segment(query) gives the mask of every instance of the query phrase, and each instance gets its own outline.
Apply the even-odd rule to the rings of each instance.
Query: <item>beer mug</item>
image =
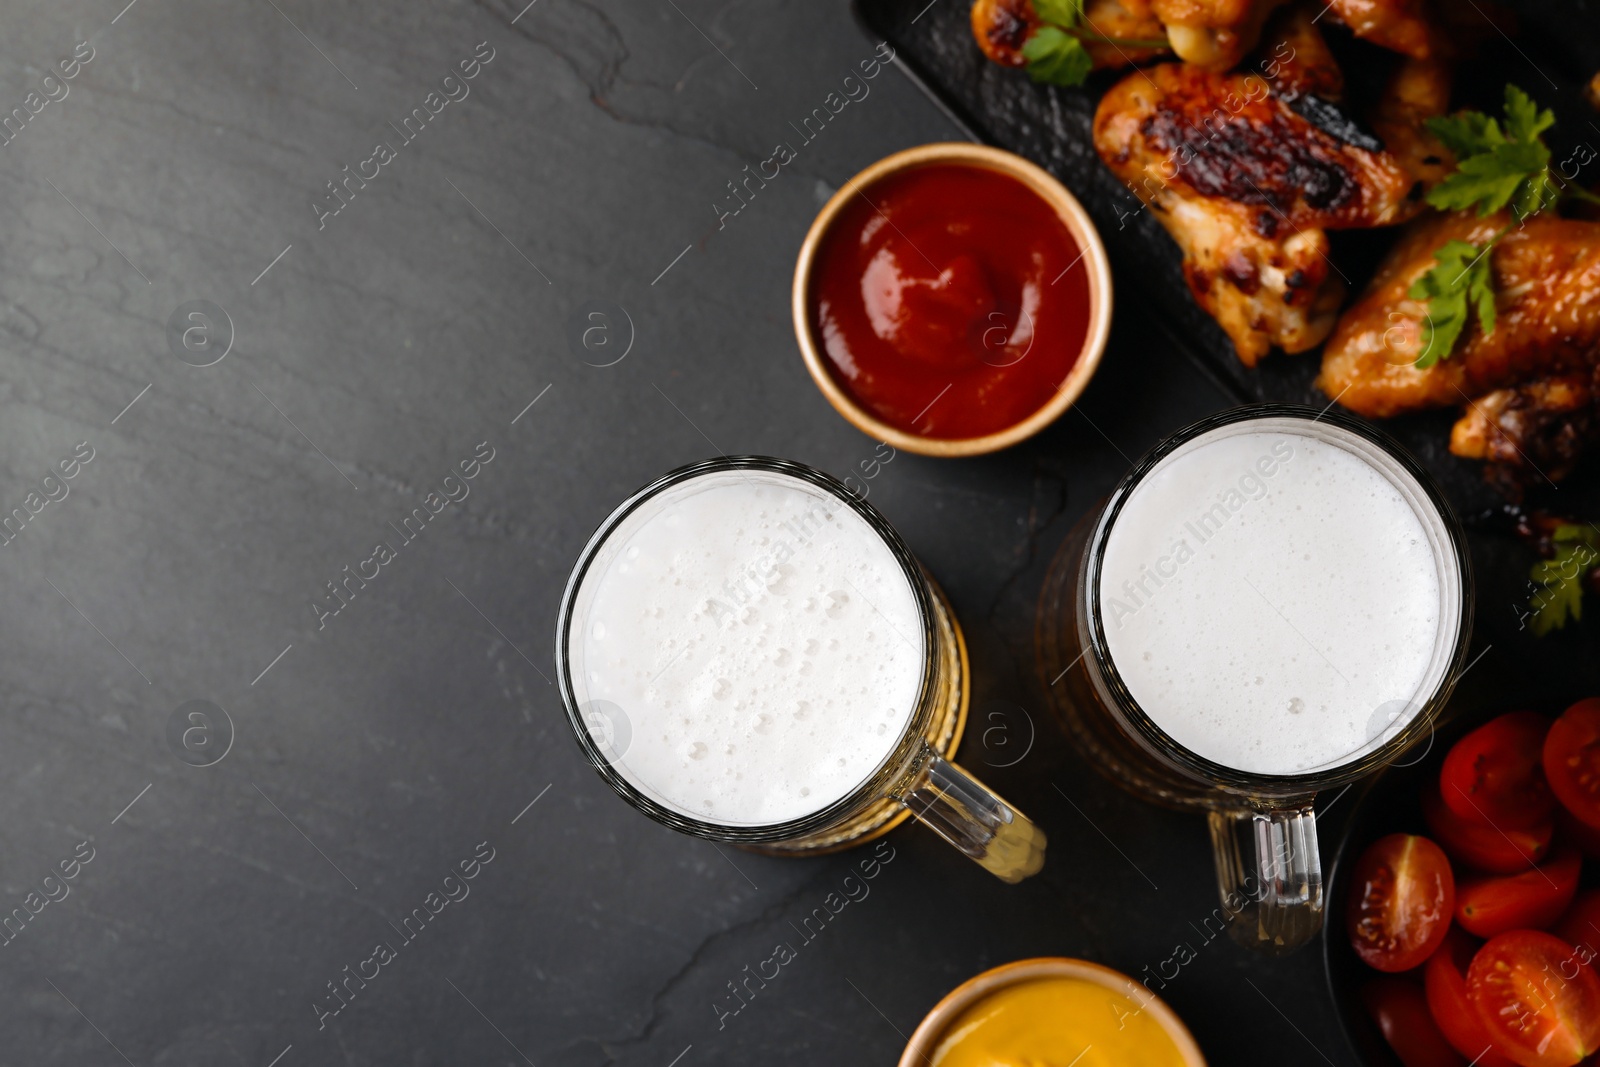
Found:
[[[1469,644],[1472,608],[1470,564],[1461,527],[1431,477],[1395,444],[1362,422],[1308,408],[1262,404],[1202,419],[1162,442],[1138,462],[1100,507],[1079,523],[1053,561],[1039,601],[1035,641],[1042,678],[1073,741],[1089,762],[1119,785],[1149,801],[1208,812],[1219,890],[1234,939],[1267,952],[1287,952],[1314,937],[1322,923],[1323,892],[1313,799],[1379,770],[1426,736],[1453,688]]]
[[[704,461],[667,473],[620,504],[589,539],[567,583],[558,619],[555,656],[561,694],[578,746],[605,782],[636,809],[679,832],[775,854],[805,855],[847,847],[885,832],[910,814],[1002,880],[1017,882],[1041,868],[1047,838],[1031,821],[950,760],[964,723],[969,685],[964,642],[948,601],[879,512],[830,475],[795,462],[744,456]]]

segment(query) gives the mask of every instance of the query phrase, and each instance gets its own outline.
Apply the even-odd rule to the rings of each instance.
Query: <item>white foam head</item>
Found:
[[[721,470],[695,477],[664,490],[631,513],[612,531],[575,592],[567,650],[571,682],[580,707],[601,712],[586,718],[592,737],[624,779],[653,801],[689,817],[730,826],[770,825],[804,817],[842,799],[875,773],[897,746],[915,709],[924,673],[923,622],[915,593],[897,556],[859,513],[821,488],[795,476],[760,470]]]
[[[1374,750],[1409,724],[1449,669],[1461,610],[1461,580],[1438,513],[1414,477],[1393,458],[1347,430],[1284,418],[1222,425],[1187,442],[1162,459],[1129,493],[1105,541],[1098,598],[1108,651],[1129,693],[1160,730],[1193,753],[1250,775],[1327,772]]]

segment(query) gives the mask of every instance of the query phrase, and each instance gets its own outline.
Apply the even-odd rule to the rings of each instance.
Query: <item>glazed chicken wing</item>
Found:
[[[1157,16],[1165,26],[1168,38],[1176,54],[1185,61],[1211,70],[1226,71],[1239,63],[1256,45],[1267,18],[1285,0],[1151,0]]]
[[[1426,120],[1444,114],[1448,109],[1452,80],[1452,63],[1441,57],[1418,59],[1408,57],[1401,61],[1389,79],[1372,117],[1372,126],[1389,153],[1426,188],[1436,185],[1453,169],[1455,160],[1450,152],[1426,126]]]
[[[1028,37],[1041,23],[1030,0],[975,0],[970,13],[973,35],[983,53],[995,63],[1009,67],[1024,67],[1028,63],[1021,50]],[[1133,39],[1159,40],[1165,37],[1165,28],[1151,10],[1151,0],[1086,0],[1083,13],[1084,25],[1096,35],[1126,40]],[[1140,48],[1086,39],[1083,43],[1097,69],[1114,69],[1140,62],[1162,53],[1164,49]]]
[[[1407,295],[1413,282],[1436,264],[1432,253],[1452,238],[1480,245],[1504,228],[1509,218],[1503,214],[1481,218],[1469,213],[1430,216],[1411,227],[1383,263],[1365,294],[1345,313],[1324,350],[1319,386],[1345,406],[1366,416],[1385,417],[1413,410],[1459,405],[1496,390],[1572,373],[1587,373],[1600,359],[1600,223],[1540,214],[1506,235],[1489,255],[1498,302],[1495,329],[1486,335],[1474,325],[1467,330],[1451,356],[1424,370],[1413,365],[1421,345],[1420,326],[1427,308]]]
[[[1094,121],[1095,144],[1102,159],[1155,213],[1183,251],[1185,276],[1199,304],[1218,321],[1247,365],[1253,365],[1274,345],[1296,353],[1318,344],[1332,327],[1344,291],[1338,277],[1331,275],[1326,230],[1379,226],[1406,220],[1420,209],[1412,176],[1389,153],[1340,140],[1300,114],[1258,74],[1217,74],[1188,64],[1167,64],[1126,77],[1103,97]]]
[[[1428,58],[1434,50],[1433,32],[1425,16],[1425,0],[1329,0],[1328,7],[1336,18],[1347,26],[1358,37],[1368,40],[1381,47],[1420,59]]]
[[[1450,450],[1458,456],[1487,461],[1490,480],[1499,484],[1515,499],[1522,484],[1535,479],[1558,481],[1570,473],[1582,453],[1600,437],[1600,362],[1587,373],[1564,374],[1494,391],[1470,403],[1451,431]]]

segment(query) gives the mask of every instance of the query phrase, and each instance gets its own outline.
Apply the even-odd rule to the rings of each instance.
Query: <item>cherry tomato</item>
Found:
[[[1361,856],[1353,870],[1346,928],[1355,952],[1364,962],[1382,972],[1406,971],[1423,963],[1443,940],[1455,908],[1455,881],[1447,858],[1438,845],[1424,837],[1394,833],[1373,843]]]
[[[1554,834],[1554,822],[1547,822],[1528,829],[1508,829],[1501,831],[1478,821],[1462,819],[1443,803],[1437,787],[1431,784],[1424,787],[1422,806],[1424,818],[1432,835],[1451,857],[1475,868],[1492,873],[1509,874],[1527,870],[1547,857]]]
[[[1445,940],[1426,963],[1424,973],[1426,998],[1433,1019],[1449,1044],[1477,1067],[1515,1067],[1514,1062],[1495,1050],[1467,995],[1466,971],[1480,944],[1460,929],[1452,926]]]
[[[1576,948],[1580,963],[1600,974],[1600,888],[1579,893],[1566,913],[1552,929],[1555,934]]]
[[[1466,735],[1450,749],[1441,767],[1440,786],[1443,802],[1462,819],[1491,825],[1504,830],[1533,827],[1550,820],[1556,805],[1543,771],[1543,747],[1550,720],[1529,710],[1504,714]]]
[[[1516,875],[1463,878],[1456,895],[1455,916],[1460,926],[1477,937],[1488,938],[1513,929],[1544,929],[1554,924],[1568,908],[1576,892],[1581,869],[1581,856],[1576,850],[1564,845],[1547,864]]]
[[[1362,988],[1361,995],[1365,1005],[1387,1042],[1405,1067],[1464,1067],[1465,1062],[1445,1039],[1429,1013],[1428,1004],[1421,989],[1413,981],[1387,976],[1373,979]]]
[[[1591,827],[1600,828],[1600,698],[1588,698],[1569,707],[1550,729],[1542,747],[1542,764],[1551,790],[1563,806],[1580,821]]]
[[[1475,956],[1467,972],[1468,997],[1496,1048],[1524,1067],[1571,1067],[1600,1048],[1600,977],[1576,964],[1574,949],[1560,938],[1540,931],[1516,930],[1493,937]]]
[[[1575,846],[1589,859],[1600,859],[1600,827],[1592,827],[1580,821],[1568,811],[1564,809],[1557,813],[1558,833],[1562,840]]]

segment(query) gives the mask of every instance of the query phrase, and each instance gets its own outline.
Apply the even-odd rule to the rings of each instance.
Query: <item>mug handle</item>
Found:
[[[1208,816],[1220,896],[1232,938],[1246,947],[1273,955],[1286,954],[1312,940],[1322,928],[1324,907],[1323,883],[1316,829],[1316,818],[1311,798],[1282,807],[1236,811],[1211,811]]]
[[[1006,882],[1015,884],[1041,870],[1048,838],[1043,831],[972,775],[941,757],[925,740],[913,771],[903,787],[890,796],[957,849]]]

